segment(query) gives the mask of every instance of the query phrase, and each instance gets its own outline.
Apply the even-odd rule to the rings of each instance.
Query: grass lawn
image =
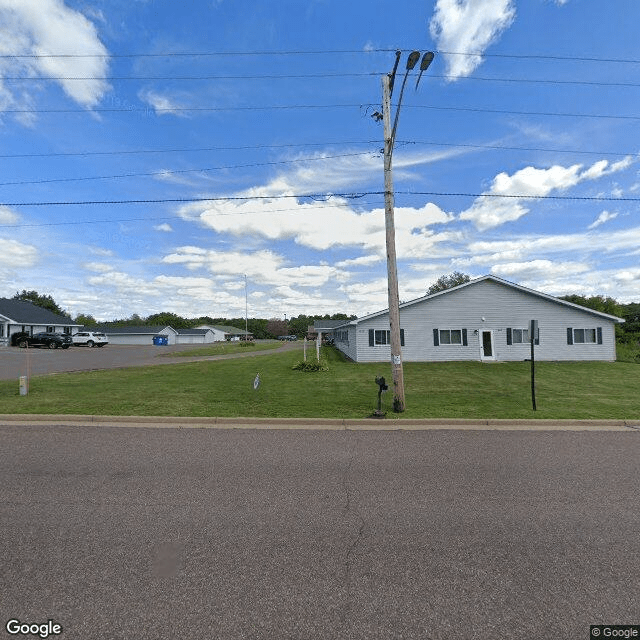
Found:
[[[276,349],[282,347],[283,343],[279,341],[274,341],[270,342],[218,342],[202,347],[197,347],[184,351],[168,353],[164,355],[170,357],[181,357],[208,356],[241,354],[259,351]]]
[[[136,415],[361,418],[369,416],[377,406],[376,375],[391,376],[389,363],[357,364],[345,361],[333,348],[322,348],[329,365],[329,371],[305,372],[291,370],[293,364],[301,359],[301,349],[261,357],[43,376],[32,378],[28,396],[20,396],[16,381],[0,382],[3,413],[30,413]],[[537,413],[531,410],[529,363],[408,363],[404,365],[407,411],[400,415],[393,414],[391,390],[382,396],[388,418],[464,417],[471,418],[640,419],[640,365],[626,362],[557,363],[537,362]],[[261,380],[259,388],[254,391],[253,382],[258,372]]]

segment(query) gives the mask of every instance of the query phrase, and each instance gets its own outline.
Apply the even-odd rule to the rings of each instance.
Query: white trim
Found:
[[[483,329],[485,328],[479,330],[479,341],[480,353],[481,361],[496,361],[496,355],[494,335],[494,331],[491,329]],[[484,342],[484,333],[488,333],[490,337],[490,341],[491,355],[489,356],[485,355]]]

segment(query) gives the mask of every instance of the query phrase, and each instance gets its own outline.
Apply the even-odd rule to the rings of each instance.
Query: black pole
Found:
[[[530,326],[530,330],[531,360],[531,389],[532,405],[533,411],[537,410],[536,406],[535,389],[535,358],[534,351],[535,337],[537,329],[537,321],[531,321]]]

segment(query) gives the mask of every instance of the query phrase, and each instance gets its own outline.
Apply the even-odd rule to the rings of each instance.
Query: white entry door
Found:
[[[481,330],[481,360],[495,360],[495,355],[493,335],[493,330]]]

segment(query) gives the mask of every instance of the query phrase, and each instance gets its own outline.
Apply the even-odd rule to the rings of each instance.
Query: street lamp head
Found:
[[[434,58],[434,52],[429,51],[424,54],[420,66],[420,72],[417,79],[416,84],[416,90],[417,90],[420,80],[424,71],[427,70]]]
[[[420,71],[426,71],[429,66],[433,60],[434,58],[434,53],[430,51],[428,51],[423,55],[422,60],[420,66]]]
[[[420,57],[420,52],[418,51],[413,51],[409,56],[406,65],[406,70],[408,71],[412,70],[415,66]]]

